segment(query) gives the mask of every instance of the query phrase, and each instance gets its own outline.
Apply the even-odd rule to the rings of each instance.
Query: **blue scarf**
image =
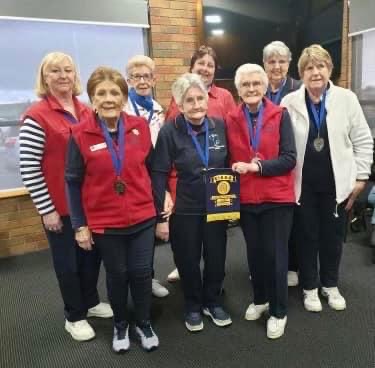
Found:
[[[131,88],[129,91],[129,97],[132,102],[135,103],[143,108],[148,112],[152,111],[153,109],[153,100],[151,96],[141,96],[137,94],[134,88]]]

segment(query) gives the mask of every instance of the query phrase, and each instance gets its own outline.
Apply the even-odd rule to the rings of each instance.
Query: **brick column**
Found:
[[[177,77],[183,73],[188,72],[191,56],[193,52],[197,47],[199,30],[197,18],[197,14],[201,9],[201,1],[193,0],[187,0],[183,1],[175,0],[170,1],[166,0],[149,0],[150,12],[150,44],[151,56],[155,61],[157,69],[156,72],[157,82],[155,92],[156,98],[164,107],[168,107],[171,96],[171,84]]]

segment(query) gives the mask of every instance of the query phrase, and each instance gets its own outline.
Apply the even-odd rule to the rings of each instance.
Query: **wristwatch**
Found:
[[[86,226],[82,226],[76,229],[75,230],[76,233],[80,232],[86,229],[87,227]]]

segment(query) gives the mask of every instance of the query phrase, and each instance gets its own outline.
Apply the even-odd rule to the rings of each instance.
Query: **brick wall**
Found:
[[[187,0],[183,1],[175,0],[150,0],[150,44],[151,54],[157,65],[157,75],[158,81],[156,91],[156,97],[164,106],[168,106],[170,98],[170,86],[179,74],[188,71],[191,54],[196,48],[201,38],[201,0]],[[0,257],[22,254],[47,248],[47,244],[39,217],[31,201],[26,194],[11,198],[0,198]],[[342,61],[342,71],[339,85],[348,86],[350,81],[351,55],[351,44],[347,37],[348,29],[348,13],[346,1],[344,1],[344,14]]]
[[[181,74],[188,71],[190,63],[190,59],[193,52],[197,46],[200,22],[198,20],[197,13],[200,9],[201,1],[191,0],[180,1],[178,0],[150,0],[150,45],[151,55],[156,63],[156,71],[157,83],[155,92],[156,98],[164,107],[168,107],[171,96],[170,88],[173,81]]]
[[[348,37],[349,27],[349,21],[348,6],[347,1],[343,1],[343,21],[342,44],[342,54],[341,69],[341,73],[340,78],[338,84],[343,87],[349,88],[351,79],[351,66],[352,55],[351,38]]]
[[[24,195],[16,197],[0,199],[0,257],[3,257],[22,254],[33,251],[44,249],[48,246],[47,245],[44,232],[41,225],[41,221],[28,195]]]

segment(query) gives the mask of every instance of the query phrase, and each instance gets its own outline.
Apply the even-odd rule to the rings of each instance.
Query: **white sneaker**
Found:
[[[338,311],[345,310],[346,308],[346,302],[344,298],[340,293],[337,287],[333,287],[329,288],[322,287],[321,292],[324,297],[328,298],[328,305],[333,309]]]
[[[100,302],[100,303],[93,307],[88,309],[87,317],[110,318],[113,317],[113,312],[111,306],[107,303]]]
[[[287,279],[288,287],[294,287],[298,285],[299,281],[298,273],[294,271],[288,271],[287,275]]]
[[[177,268],[173,270],[167,277],[167,281],[172,283],[177,281],[181,279],[180,278],[179,273]]]
[[[114,327],[114,331],[112,347],[115,352],[118,353],[124,353],[129,350],[130,346],[129,333],[129,324],[125,323],[122,323],[122,325],[119,324]]]
[[[309,290],[303,290],[304,302],[304,306],[307,311],[314,312],[320,312],[322,309],[322,305],[320,299],[319,300],[318,290],[316,287],[315,289]]]
[[[256,305],[253,303],[251,303],[247,309],[245,315],[245,319],[248,320],[256,320],[260,318],[262,314],[269,310],[269,303],[262,304],[258,305]]]
[[[276,339],[282,336],[284,333],[287,321],[287,316],[284,316],[286,317],[280,319],[273,316],[272,316],[268,319],[267,324],[267,337],[271,339]]]
[[[70,333],[73,339],[79,341],[87,341],[92,339],[95,337],[95,333],[93,329],[87,321],[88,320],[82,320],[74,322],[71,322],[67,320],[65,322],[65,330]]]
[[[144,350],[148,351],[152,351],[158,348],[159,344],[159,340],[152,327],[150,322],[148,321],[144,321],[140,324],[137,324],[135,328],[135,333],[138,339],[139,339]]]
[[[167,296],[169,295],[169,291],[162,285],[159,283],[161,282],[155,279],[152,279],[152,294],[156,297],[162,298]]]

